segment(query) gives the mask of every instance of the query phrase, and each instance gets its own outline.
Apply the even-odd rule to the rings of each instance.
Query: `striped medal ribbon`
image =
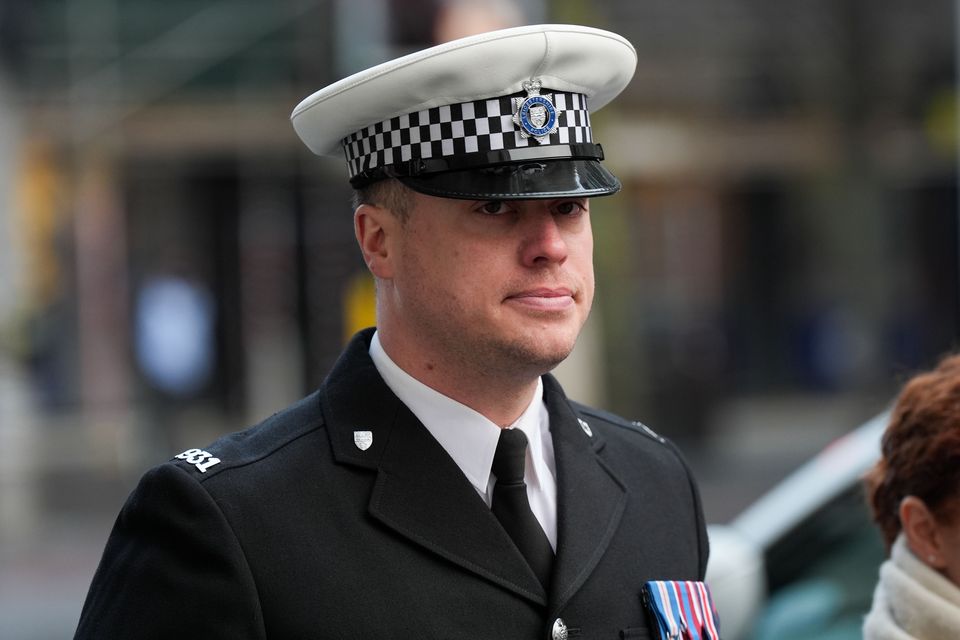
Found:
[[[708,587],[705,583],[697,581],[649,581],[644,585],[643,600],[651,617],[651,621],[658,630],[660,640],[720,640],[719,627],[719,618]]]

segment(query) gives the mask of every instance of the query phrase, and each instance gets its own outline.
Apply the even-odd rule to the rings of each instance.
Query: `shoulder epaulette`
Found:
[[[571,401],[571,403],[578,413],[584,414],[596,418],[600,419],[614,425],[640,433],[663,444],[666,444],[666,439],[644,424],[638,421],[630,421],[613,413]]]
[[[248,465],[268,457],[323,426],[323,418],[320,412],[316,392],[281,410],[248,429],[224,435],[203,449],[191,448],[174,456],[172,462],[190,465],[205,478],[218,474],[226,470]]]

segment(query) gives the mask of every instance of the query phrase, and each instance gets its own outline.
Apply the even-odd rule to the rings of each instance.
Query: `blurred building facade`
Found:
[[[879,410],[901,378],[953,347],[958,324],[954,4],[938,0],[917,7],[892,0],[824,0],[786,5],[755,0],[664,2],[546,0],[509,3],[446,3],[436,0],[281,1],[4,0],[0,17],[4,70],[0,80],[0,157],[6,212],[0,231],[0,306],[5,384],[23,399],[7,441],[35,441],[27,447],[61,477],[138,473],[142,464],[262,418],[318,385],[352,329],[371,321],[372,293],[352,237],[348,187],[339,160],[312,157],[287,123],[291,108],[310,92],[350,72],[488,23],[471,13],[480,5],[491,26],[543,21],[576,22],[616,30],[635,43],[640,58],[636,78],[624,96],[593,119],[610,164],[625,184],[621,196],[594,202],[599,290],[595,314],[573,363],[559,372],[584,399],[646,422],[693,447],[741,440],[752,425],[782,432],[813,423],[824,438]]]

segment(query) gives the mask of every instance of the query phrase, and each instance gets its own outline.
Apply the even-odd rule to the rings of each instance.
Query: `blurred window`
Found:
[[[775,544],[768,550],[766,560],[769,595],[768,602],[755,627],[752,640],[834,640],[861,639],[862,618],[870,608],[873,591],[885,553],[880,536],[870,518],[859,483],[828,503]]]
[[[139,364],[152,384],[164,392],[179,396],[191,395],[200,391],[208,381],[214,368],[214,305],[210,293],[196,284],[185,279],[167,276],[152,279],[143,286],[137,298],[136,315],[136,352]]]

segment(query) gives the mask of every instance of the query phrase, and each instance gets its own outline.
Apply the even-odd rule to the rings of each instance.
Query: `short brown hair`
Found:
[[[960,514],[960,355],[952,355],[943,359],[934,370],[917,375],[907,382],[898,397],[882,440],[882,457],[864,478],[868,501],[888,548],[892,545],[900,531],[899,506],[905,496],[914,496],[922,500],[940,522],[951,525]]]
[[[412,194],[410,189],[394,178],[387,178],[355,190],[353,195],[352,204],[354,210],[362,204],[376,205],[390,210],[403,222],[407,220],[412,202]]]

